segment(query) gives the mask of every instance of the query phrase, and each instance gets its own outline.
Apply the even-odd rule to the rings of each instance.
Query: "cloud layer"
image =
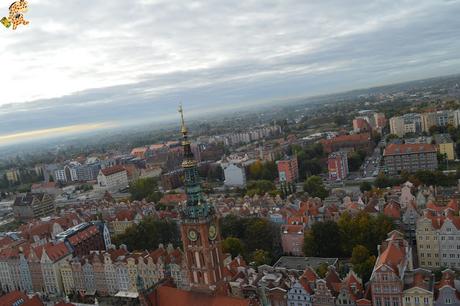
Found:
[[[0,29],[0,135],[102,121],[125,122],[148,118],[155,121],[174,111],[179,100],[192,109],[214,109],[242,103],[303,95],[311,95],[460,72],[460,31],[460,2],[435,0],[389,1],[357,1],[328,0],[320,1],[267,0],[231,1],[220,0],[196,1],[150,0],[70,0],[66,1],[30,0],[30,9],[26,16],[32,23],[15,31]],[[0,8],[6,13],[7,5]]]

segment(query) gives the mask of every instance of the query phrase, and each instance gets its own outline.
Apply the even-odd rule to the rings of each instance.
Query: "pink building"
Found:
[[[298,157],[294,156],[292,157],[277,161],[277,165],[278,169],[280,183],[281,182],[291,183],[297,181],[298,177],[299,177],[298,168],[298,163],[297,158]]]
[[[294,256],[303,256],[303,255],[304,231],[303,225],[283,225],[281,231],[281,239],[283,251],[284,253],[293,255]]]
[[[372,304],[376,306],[402,306],[402,296],[404,288],[404,278],[406,271],[413,269],[412,264],[412,257],[411,249],[407,241],[403,239],[403,234],[397,231],[393,231],[388,234],[389,238],[382,243],[379,247],[379,255],[377,259],[370,279],[370,283],[372,295]]]
[[[339,181],[345,179],[348,175],[349,171],[348,166],[348,160],[346,152],[342,152],[338,151],[340,152],[335,152],[330,154],[328,160],[328,164],[329,180],[334,181]]]

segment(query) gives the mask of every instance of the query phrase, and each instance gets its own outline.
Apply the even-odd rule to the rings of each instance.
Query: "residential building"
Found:
[[[438,167],[437,154],[437,150],[435,146],[430,144],[389,144],[385,149],[383,155],[385,168],[388,174],[397,174],[402,171],[406,171],[412,173],[421,170],[435,171]]]
[[[304,233],[304,229],[303,225],[293,225],[289,224],[281,226],[281,241],[284,254],[288,254],[294,256],[302,256],[303,254]]]
[[[111,234],[115,236],[122,234],[130,227],[140,223],[144,217],[142,215],[132,210],[122,210],[117,213],[113,219],[109,220],[109,229]]]
[[[334,181],[339,181],[343,180],[347,177],[349,172],[348,165],[348,159],[347,154],[348,153],[339,151],[337,152],[331,153],[328,158],[328,164],[329,180]]]
[[[293,156],[291,157],[286,157],[283,159],[276,162],[279,176],[279,181],[281,182],[290,183],[294,183],[298,180],[299,176],[298,165],[297,156]]]
[[[432,112],[426,112],[428,113],[423,113],[421,114],[422,118],[422,130],[427,133],[429,132],[431,127],[436,126],[437,126],[437,118],[436,113]]]
[[[225,186],[234,187],[242,187],[246,185],[246,177],[245,168],[240,164],[228,163],[230,164],[221,164],[222,168],[223,168],[225,180],[224,179],[224,184]]]
[[[412,252],[408,242],[403,239],[403,234],[397,231],[393,231],[388,234],[389,238],[383,242],[378,248],[379,254],[374,267],[370,280],[370,288],[372,296],[372,304],[376,306],[403,306],[402,298],[404,289],[404,279],[406,272],[413,269],[412,262]]]
[[[346,135],[342,135],[329,139],[323,139],[319,141],[323,146],[324,151],[327,153],[331,153],[337,151],[341,149],[350,149],[356,151],[360,149],[370,152],[372,150],[372,146],[371,137],[370,133],[359,133],[361,134]]]
[[[375,128],[379,129],[384,128],[387,123],[387,121],[384,113],[374,113],[374,124]]]
[[[372,129],[370,122],[368,117],[358,117],[354,119],[353,120],[353,128],[354,132],[360,133],[363,132],[370,132]]]
[[[460,292],[456,289],[455,280],[455,273],[452,269],[447,269],[442,272],[442,277],[439,283],[436,284],[437,294],[434,304],[434,306],[441,306],[460,305]]]
[[[21,195],[16,197],[13,205],[13,210],[14,216],[20,220],[24,220],[24,221],[36,218],[45,217],[55,214],[55,208],[54,199],[52,196],[45,193],[26,193],[25,195]]]
[[[287,305],[290,306],[312,306],[312,296],[313,291],[312,289],[307,282],[304,282],[296,279],[287,293]]]
[[[449,134],[435,134],[434,137],[435,144],[439,153],[445,156],[447,160],[454,160],[455,158],[454,142],[453,141]]]
[[[56,244],[49,244],[45,245],[42,251],[42,255],[40,260],[42,271],[43,279],[43,283],[44,293],[51,296],[59,296],[63,291],[62,279],[60,271],[60,267],[61,263],[68,259],[72,258],[72,254],[64,242],[61,242]]]
[[[413,113],[409,113],[402,116],[390,118],[390,133],[402,137],[406,134],[411,133],[415,133],[417,134],[422,132],[422,116],[419,114]]]
[[[5,172],[6,180],[10,183],[14,184],[20,182],[21,179],[19,170],[15,169],[10,169]]]
[[[110,241],[111,240],[107,241],[108,229],[103,222],[94,224],[90,223],[82,223],[68,229],[60,234],[56,235],[56,240],[59,241],[65,242],[71,251],[74,256],[80,256],[89,254],[92,251],[99,251],[106,250],[110,245]]]
[[[431,202],[427,206],[424,216],[417,221],[416,235],[417,247],[417,252],[419,260],[419,266],[423,268],[433,269],[437,269],[441,267],[460,268],[460,217],[456,216],[460,210],[456,201],[453,200],[446,206],[438,206]]]
[[[118,165],[107,168],[101,169],[97,177],[98,186],[103,189],[113,191],[128,187],[128,177],[126,169],[119,165]]]
[[[404,290],[402,295],[403,305],[406,306],[433,306],[434,294],[434,276],[431,271],[419,268],[413,271],[409,271],[405,273],[404,282]]]

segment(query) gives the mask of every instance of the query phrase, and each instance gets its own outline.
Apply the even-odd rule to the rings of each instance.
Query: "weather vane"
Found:
[[[6,28],[8,28],[12,25],[13,26],[13,30],[16,30],[19,25],[25,25],[29,24],[29,21],[25,20],[24,17],[24,13],[28,11],[28,2],[25,0],[21,0],[14,2],[10,5],[9,10],[9,16],[7,17],[3,17],[0,21]]]

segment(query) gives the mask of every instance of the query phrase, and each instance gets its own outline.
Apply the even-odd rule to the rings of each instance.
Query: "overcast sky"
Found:
[[[321,94],[460,72],[460,1],[452,0],[377,1],[327,0],[233,1],[117,0],[30,0],[26,17],[31,23],[15,30],[0,27],[0,142],[51,134],[69,126],[85,130],[151,118],[152,122],[174,115],[179,101],[184,103],[186,110],[212,109],[278,98]],[[8,0],[0,3],[1,16],[7,14]]]

